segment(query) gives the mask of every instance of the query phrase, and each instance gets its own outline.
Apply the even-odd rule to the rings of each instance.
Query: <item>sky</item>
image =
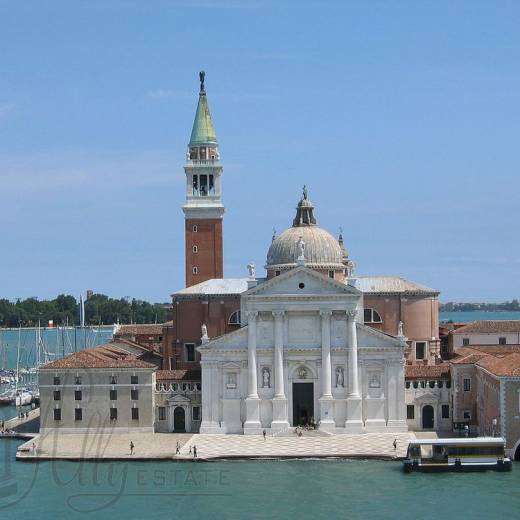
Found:
[[[225,277],[245,277],[251,260],[261,276],[274,227],[279,233],[291,225],[302,186],[306,183],[320,225],[336,235],[342,226],[345,243],[360,275],[398,275],[441,290],[441,301],[502,301],[520,297],[519,141],[520,119],[520,5],[519,1],[423,1],[143,0],[0,1],[0,298],[53,297],[63,292],[78,295],[89,288],[114,297],[127,296],[166,302],[172,292],[184,287],[184,229],[182,207],[185,196],[184,158],[198,99],[198,70],[206,70],[206,90],[220,146],[223,175]]]

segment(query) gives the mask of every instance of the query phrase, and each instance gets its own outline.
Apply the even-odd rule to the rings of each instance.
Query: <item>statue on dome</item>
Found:
[[[205,73],[204,71],[200,71],[199,73],[200,85],[200,91],[203,92],[205,91],[204,83],[205,79]]]
[[[302,236],[300,236],[296,244],[297,246],[297,254],[298,252],[297,261],[299,263],[304,263],[305,261],[305,241],[304,241]]]
[[[303,188],[303,199],[306,200],[308,199],[308,191],[306,185],[304,185]]]
[[[254,263],[249,263],[247,266],[248,271],[249,275],[249,278],[252,280],[256,279],[256,267]]]

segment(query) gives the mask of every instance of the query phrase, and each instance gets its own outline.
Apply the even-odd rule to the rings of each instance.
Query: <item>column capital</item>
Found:
[[[284,317],[285,313],[285,311],[281,310],[274,310],[273,309],[272,314],[275,319],[280,319]]]
[[[253,320],[257,318],[258,314],[258,311],[246,311],[246,314],[249,320],[253,319]]]
[[[332,315],[332,311],[328,310],[322,310],[318,312],[320,314],[322,318],[329,319]]]
[[[358,314],[358,310],[356,309],[352,309],[345,312],[348,320],[354,320],[356,319]]]

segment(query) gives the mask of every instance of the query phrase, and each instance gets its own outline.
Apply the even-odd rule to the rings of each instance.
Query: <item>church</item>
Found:
[[[186,288],[173,295],[176,311],[190,294],[199,297],[210,285],[217,294],[237,293],[236,327],[232,330],[219,328],[208,309],[211,300],[207,300],[196,349],[200,357],[202,401],[201,433],[231,433],[260,434],[265,430],[275,434],[300,425],[312,425],[331,433],[406,431],[404,370],[406,343],[402,330],[393,335],[366,325],[364,300],[341,237],[337,239],[318,225],[313,204],[305,187],[291,227],[273,239],[267,253],[266,278],[257,278],[255,265],[248,265],[249,277],[244,280],[223,278],[222,230],[223,214],[220,154],[201,72],[199,100],[186,160],[186,201],[184,205],[186,242]]]

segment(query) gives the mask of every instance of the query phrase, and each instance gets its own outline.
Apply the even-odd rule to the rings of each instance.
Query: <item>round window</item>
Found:
[[[299,283],[299,288],[302,289],[305,287],[305,284],[302,282]]]

